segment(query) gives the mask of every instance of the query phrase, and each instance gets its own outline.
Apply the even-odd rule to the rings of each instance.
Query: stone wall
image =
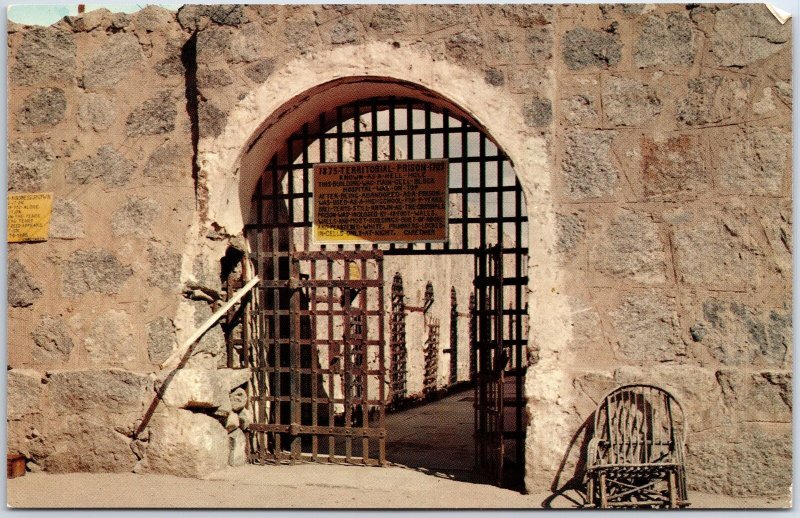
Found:
[[[130,16],[99,10],[44,28],[9,25],[9,191],[54,191],[54,211],[49,241],[9,245],[9,447],[27,455],[31,469],[101,471],[147,470],[197,476],[241,460],[241,400],[242,372],[216,369],[226,363],[219,327],[204,337],[190,363],[174,380],[145,437],[132,441],[132,431],[163,380],[158,366],[212,311],[209,301],[221,290],[220,261],[229,246],[244,248],[241,233],[261,154],[291,130],[292,109],[319,101],[308,92],[321,83],[356,75],[409,80],[442,95],[474,116],[509,155],[525,191],[530,221],[530,353],[539,362],[528,371],[527,489],[558,487],[574,475],[581,430],[603,392],[620,383],[643,380],[665,385],[683,401],[689,417],[689,488],[729,494],[788,494],[791,475],[791,46],[789,25],[780,25],[764,6],[614,5],[513,5],[184,6],[177,13],[151,7]],[[433,279],[446,341],[450,285],[463,274],[454,270],[437,279],[405,278],[407,294]],[[270,140],[251,152],[247,146],[266,130]],[[458,298],[464,311],[468,292]]]

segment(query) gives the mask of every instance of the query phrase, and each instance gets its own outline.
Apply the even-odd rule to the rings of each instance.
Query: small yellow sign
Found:
[[[8,195],[8,242],[46,241],[48,237],[49,225],[51,216],[53,193],[19,193]]]

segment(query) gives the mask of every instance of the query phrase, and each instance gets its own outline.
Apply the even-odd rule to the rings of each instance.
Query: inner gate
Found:
[[[253,196],[254,211],[245,229],[256,274],[261,278],[251,313],[254,339],[251,348],[254,423],[248,427],[249,460],[254,463],[310,461],[376,464],[387,463],[385,416],[388,403],[395,407],[406,394],[406,358],[401,362],[395,342],[407,333],[398,327],[410,308],[404,305],[402,289],[391,289],[393,270],[384,278],[385,262],[394,257],[434,256],[468,263],[473,278],[461,283],[469,303],[468,341],[453,343],[447,352],[466,361],[460,381],[474,383],[476,466],[498,485],[507,471],[506,483],[522,475],[525,447],[524,376],[527,365],[527,307],[525,303],[527,244],[527,220],[523,192],[508,158],[475,122],[445,103],[402,97],[375,97],[337,106],[302,124],[267,163]],[[449,239],[441,243],[389,243],[322,245],[313,241],[313,167],[320,163],[412,160],[445,158],[448,162]],[[448,358],[436,389],[442,391],[459,382],[458,366]],[[441,335],[451,335],[441,320]]]

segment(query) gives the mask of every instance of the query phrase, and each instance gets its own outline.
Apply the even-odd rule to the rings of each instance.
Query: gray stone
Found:
[[[349,18],[342,18],[332,25],[329,32],[330,40],[332,44],[350,44],[358,42],[360,38],[360,34],[357,25]]]
[[[96,155],[80,160],[70,162],[67,167],[66,178],[68,183],[79,184],[87,184],[95,180],[100,180],[109,186],[120,187],[126,185],[135,171],[136,163],[127,159],[112,146],[109,144],[99,147]]]
[[[10,420],[18,420],[29,414],[41,413],[41,398],[43,390],[42,375],[36,371],[24,369],[10,369],[7,374],[7,418]]]
[[[174,408],[197,409],[217,409],[222,407],[230,408],[229,392],[215,371],[192,368],[183,368],[176,371],[173,377],[165,381],[166,387],[163,392],[162,399],[164,403]]]
[[[249,368],[234,369],[222,368],[216,371],[221,381],[229,391],[233,391],[238,388],[243,388],[249,381],[251,376],[251,372]]]
[[[575,199],[582,199],[602,197],[612,195],[616,192],[619,174],[618,167],[611,161],[611,144],[616,136],[616,132],[602,131],[576,131],[567,135],[564,156],[561,167],[565,180],[568,197]]]
[[[221,135],[227,123],[227,114],[215,106],[209,101],[207,101],[200,104],[199,115],[199,124],[201,137],[208,137],[215,138]]]
[[[556,216],[557,238],[557,250],[562,254],[568,254],[572,252],[579,243],[583,240],[586,230],[586,223],[582,216],[578,213],[565,214],[557,213]]]
[[[270,34],[266,33],[258,24],[251,24],[237,31],[231,36],[229,45],[225,49],[225,55],[228,63],[249,63],[261,58],[265,49],[265,41],[270,40]]]
[[[717,163],[717,175],[719,186],[724,192],[748,195],[784,196],[788,194],[788,177],[790,173],[790,164],[789,155],[791,147],[791,130],[775,127],[760,127],[747,130],[744,134],[738,133],[722,146]]]
[[[200,88],[217,88],[227,86],[233,83],[233,79],[227,71],[223,69],[216,69],[212,70],[204,69],[197,74],[197,86]]]
[[[31,333],[34,344],[32,352],[32,359],[34,363],[65,363],[69,360],[70,354],[73,348],[73,343],[66,325],[64,321],[59,317],[55,317],[48,315],[42,315],[39,324]]]
[[[495,64],[503,64],[514,63],[520,60],[519,56],[522,53],[519,35],[505,28],[499,28],[489,31],[488,35],[486,59]]]
[[[742,120],[746,111],[750,83],[750,79],[730,79],[717,76],[705,76],[693,79],[688,82],[688,95],[686,99],[678,101],[677,118],[680,122],[688,126],[699,126],[731,121]]]
[[[206,292],[218,293],[222,291],[222,281],[221,262],[205,254],[201,254],[196,257],[193,263],[193,267],[192,274],[194,279],[188,283],[189,287],[194,288],[199,288]]]
[[[35,192],[44,190],[49,183],[52,175],[55,158],[52,148],[45,139],[39,139],[29,142],[18,140],[10,144],[8,150],[8,191]]]
[[[202,357],[218,358],[224,355],[226,348],[225,340],[221,325],[217,324],[207,331],[196,344],[194,348],[195,355]],[[192,305],[195,309],[194,318],[194,323],[197,328],[204,323],[213,313],[208,303],[201,301],[192,301]]]
[[[130,439],[113,428],[99,423],[94,419],[87,419],[83,416],[67,415],[58,425],[58,430],[47,432],[46,443],[50,446],[46,457],[40,461],[44,470],[51,473],[89,472],[93,473],[104,472],[123,473],[132,471],[137,459],[130,447]]]
[[[246,464],[246,452],[245,448],[246,438],[244,432],[239,429],[235,429],[228,435],[229,443],[229,451],[228,464],[231,466],[242,466]]]
[[[246,408],[239,412],[240,428],[245,431],[253,422],[253,418],[251,409]]]
[[[261,59],[250,65],[244,70],[245,75],[253,81],[257,83],[262,83],[274,72],[275,62],[273,59]]]
[[[15,61],[10,70],[9,79],[13,84],[26,86],[45,83],[71,84],[74,79],[77,48],[72,34],[54,27],[32,27],[26,31],[16,53]]]
[[[59,123],[64,117],[67,104],[65,95],[63,90],[59,88],[44,88],[36,90],[26,97],[17,118],[19,126],[23,129],[33,126],[53,126]]]
[[[38,465],[36,465],[34,459],[46,455],[50,449],[48,445],[45,445],[40,430],[43,430],[42,421],[42,416],[38,414],[26,414],[23,419],[11,419],[9,414],[7,425],[6,447],[8,453],[15,453],[23,455],[27,460],[27,469],[33,473]]]
[[[231,407],[234,412],[238,412],[244,409],[247,404],[248,400],[248,396],[246,390],[240,387],[233,391],[230,395]]]
[[[145,177],[161,182],[173,181],[190,176],[192,170],[191,161],[191,153],[187,146],[183,146],[175,141],[168,141],[157,148],[149,157],[145,165],[143,173]]]
[[[82,96],[78,107],[77,118],[78,124],[81,129],[86,130],[102,131],[107,129],[112,125],[116,118],[116,109],[111,100],[101,94],[89,93]]]
[[[158,414],[152,419],[150,443],[147,450],[147,463],[149,472],[187,477],[200,478],[222,469],[228,465],[229,450],[228,435],[222,425],[214,418],[204,414],[183,410],[173,410],[164,414]]]
[[[607,68],[620,62],[622,45],[617,36],[601,31],[593,30],[583,27],[578,27],[565,33],[561,42],[563,59],[570,70],[579,70],[593,66],[603,68]]]
[[[207,6],[194,4],[185,4],[178,9],[176,17],[182,28],[188,30],[195,30],[203,28],[205,25],[202,19],[204,11]]]
[[[484,44],[480,33],[475,28],[468,28],[448,38],[445,43],[445,48],[449,56],[458,62],[465,64],[478,64],[482,61],[482,57]]]
[[[66,21],[72,28],[74,32],[89,32],[95,29],[107,30],[111,25],[111,14],[109,10],[104,8],[95,9],[77,16],[72,16],[66,17]]]
[[[301,18],[290,18],[286,23],[284,30],[284,37],[288,44],[289,50],[297,50],[303,55],[309,52],[318,39],[316,23],[313,18],[303,17]]]
[[[240,425],[239,416],[234,412],[230,412],[225,419],[225,423],[224,425],[227,432],[232,432],[238,429]]]
[[[214,22],[221,25],[227,25],[237,27],[250,21],[244,11],[244,6],[240,4],[222,4],[220,5],[209,5],[203,6],[203,13],[207,16]]]
[[[149,266],[148,285],[159,288],[169,292],[174,291],[179,287],[180,282],[182,257],[180,253],[174,252],[159,243],[151,243],[148,247],[148,258]]]
[[[526,30],[526,47],[527,55],[533,63],[540,64],[544,61],[548,60],[552,57],[553,45],[553,31],[548,27],[539,27],[537,28],[531,28]]]
[[[95,248],[86,250],[78,250],[72,253],[64,266],[62,273],[62,293],[66,296],[74,297],[87,293],[94,293],[115,294],[120,292],[123,286],[133,273],[132,267],[121,264],[114,254],[104,249]]]
[[[221,27],[210,26],[198,32],[196,44],[197,52],[197,59],[198,63],[208,63],[212,61],[216,58],[223,55],[230,46],[231,34],[229,29]]]
[[[665,17],[656,14],[649,16],[646,20],[640,37],[635,45],[633,55],[635,64],[641,68],[652,66],[670,67],[675,66],[689,66],[693,64],[696,47],[692,22],[688,17],[674,11]]]
[[[148,32],[153,32],[162,30],[175,20],[174,14],[169,10],[159,6],[152,5],[148,5],[134,14],[133,13],[132,19],[137,29],[142,29]]]
[[[40,285],[34,281],[29,272],[22,263],[15,259],[11,259],[8,265],[8,289],[7,296],[8,304],[12,307],[26,307],[30,306],[41,296],[42,292]]]
[[[425,22],[426,32],[431,32],[443,29],[464,23],[464,21],[471,18],[470,6],[461,4],[453,5],[420,5],[420,18]]]
[[[134,347],[136,343],[133,338],[133,327],[129,315],[123,311],[115,310],[109,310],[95,318],[85,339],[84,343],[89,359],[93,364],[123,366],[137,359],[137,355]]]
[[[590,263],[597,272],[622,280],[631,281],[640,285],[658,285],[666,282],[666,255],[658,226],[648,214],[624,210],[607,224],[598,234],[595,247],[590,251]]]
[[[185,68],[182,59],[184,42],[182,38],[168,40],[163,51],[166,57],[154,65],[154,69],[161,77],[166,77],[185,74]]]
[[[83,73],[83,88],[90,90],[113,87],[129,75],[142,61],[142,53],[136,36],[131,33],[120,32],[110,35],[93,57],[89,58]]]
[[[53,203],[49,232],[49,238],[72,239],[83,238],[85,234],[83,218],[77,201],[60,198],[56,198]]]
[[[177,114],[174,98],[169,90],[162,90],[155,96],[149,99],[130,113],[126,121],[126,132],[127,136],[154,135],[168,133],[173,131],[175,127],[175,121]]]
[[[711,51],[716,60],[717,64],[727,67],[744,67],[768,57],[788,46],[791,33],[791,25],[779,23],[764,4],[743,4],[720,10],[715,17],[714,31],[711,36]]]
[[[505,77],[502,70],[494,68],[489,68],[485,70],[484,79],[486,83],[492,86],[503,86],[505,83]]]
[[[509,89],[515,93],[531,93],[540,96],[544,93],[550,91],[549,76],[538,69],[525,67],[511,67],[508,69],[509,83]]]
[[[374,30],[383,33],[388,33],[392,34],[408,31],[413,21],[413,17],[410,11],[402,6],[392,5],[384,5],[379,7],[375,10],[369,23],[369,27]]]
[[[552,120],[552,104],[550,100],[536,97],[528,100],[523,104],[523,115],[525,124],[531,127],[540,127],[549,125]]]
[[[147,333],[148,355],[150,362],[156,364],[161,364],[169,357],[175,348],[176,344],[176,338],[175,327],[173,321],[167,317],[161,316],[152,321],[148,322],[146,326]]]
[[[792,374],[788,372],[751,372],[735,370],[719,370],[716,375],[722,389],[725,405],[739,415],[742,421],[792,422]]]
[[[616,77],[612,76],[605,81],[602,96],[603,110],[609,123],[616,126],[638,126],[651,121],[661,112],[661,103],[654,88],[636,80]]]
[[[561,101],[561,111],[566,121],[572,125],[596,125],[599,121],[599,117],[596,108],[596,101],[593,95],[585,94],[578,94]]]
[[[113,369],[51,372],[47,374],[48,384],[49,403],[65,414],[91,415],[95,421],[106,423],[126,422],[129,417],[131,424],[137,418],[141,418],[143,412],[154,396],[151,379],[147,376],[119,369]]]
[[[680,339],[678,329],[678,317],[674,300],[666,296],[654,292],[645,294],[631,294],[624,298],[622,302],[611,314],[618,337],[617,344],[619,354],[626,359],[647,362],[659,362],[675,360],[685,355],[685,347]]]
[[[680,194],[688,194],[697,195],[708,189],[711,185],[711,180],[708,172],[705,167],[705,161],[706,155],[697,136],[684,134],[658,141],[642,136],[642,170],[645,195],[649,197],[673,196]]]
[[[491,15],[495,15],[511,24],[525,28],[531,28],[552,23],[553,19],[553,8],[551,5],[533,4],[503,4],[501,5],[487,5],[486,7]]]
[[[160,210],[159,204],[153,199],[143,197],[133,196],[127,198],[124,204],[113,213],[111,223],[112,235],[116,237],[121,236],[146,236],[152,234],[151,226],[155,217]]]

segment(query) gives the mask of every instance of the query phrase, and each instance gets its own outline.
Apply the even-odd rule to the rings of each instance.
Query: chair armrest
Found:
[[[597,450],[600,439],[597,437],[593,437],[589,442],[587,447],[586,468],[587,471],[595,466],[597,458]]]

